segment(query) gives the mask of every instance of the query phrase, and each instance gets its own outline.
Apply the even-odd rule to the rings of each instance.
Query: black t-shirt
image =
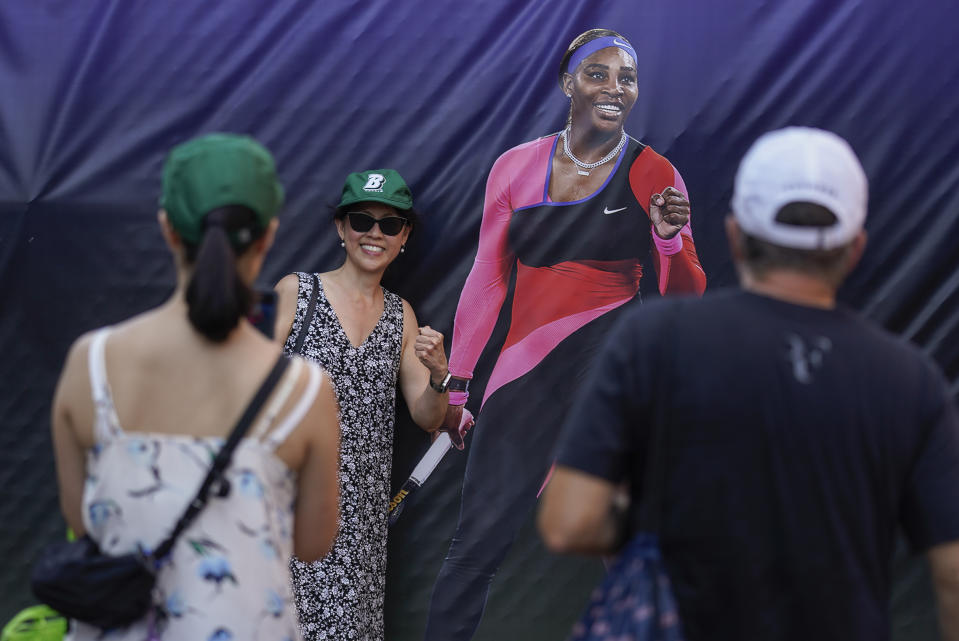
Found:
[[[688,640],[832,639],[873,641],[889,637],[888,606],[890,563],[897,525],[902,525],[915,551],[959,537],[959,419],[939,370],[916,349],[843,308],[824,311],[730,289],[696,299],[660,300],[624,315],[595,362],[592,378],[579,396],[559,444],[558,463],[616,482],[630,481],[635,505],[640,501],[650,425],[660,416],[666,428],[665,490],[661,543]]]

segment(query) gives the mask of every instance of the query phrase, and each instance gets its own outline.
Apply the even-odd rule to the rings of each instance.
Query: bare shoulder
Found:
[[[292,421],[295,426],[287,437],[283,438],[276,451],[277,455],[292,469],[300,470],[307,460],[310,451],[318,451],[335,450],[339,432],[338,409],[335,393],[329,374],[318,365],[300,356],[292,356],[293,362],[298,364],[296,380],[290,380],[293,385],[293,392],[286,400],[278,415],[286,417],[285,421]]]
[[[94,337],[100,330],[93,330],[83,334],[72,343],[67,353],[62,372],[61,379],[65,378],[76,373],[85,373],[87,369],[88,356]]]
[[[299,277],[297,273],[290,273],[279,280],[274,287],[275,291],[281,295],[297,295],[299,288]]]
[[[320,385],[329,380],[329,373],[319,364],[298,354],[290,355],[291,361],[296,362],[301,362],[303,367],[300,377],[300,382],[307,380],[310,376],[315,375],[319,376]]]
[[[412,307],[409,302],[402,298],[401,299],[403,310],[403,330],[404,338],[417,335],[418,330],[418,323],[416,315]]]
[[[277,308],[274,329],[274,339],[281,344],[285,343],[286,339],[290,335],[296,313],[299,294],[299,277],[297,273],[290,273],[278,281],[274,288],[278,298]]]
[[[315,381],[316,391],[311,405],[310,412],[314,420],[314,428],[323,431],[331,429],[338,432],[338,424],[339,408],[330,374],[318,364],[300,356],[292,357],[304,363],[300,382],[305,385],[309,385],[309,379]]]
[[[321,390],[325,387],[331,387],[331,379],[329,373],[318,364],[298,354],[289,355],[290,363],[284,378],[289,380],[292,393],[285,399],[282,411],[291,410],[299,405],[304,409],[315,403],[317,390]]]
[[[70,417],[92,416],[93,407],[88,362],[93,338],[99,329],[84,334],[75,340],[69,348],[57,385],[52,406],[54,428],[76,423]]]
[[[414,320],[416,317],[415,313],[410,303],[404,298],[400,297],[400,299],[403,309],[404,318],[412,317]]]
[[[124,335],[135,329],[151,316],[153,309],[116,324],[91,330],[86,332],[73,341],[68,351],[62,372],[62,376],[81,374],[83,379],[87,378],[89,356],[95,337],[109,328],[111,345],[117,341],[118,337],[122,339]]]

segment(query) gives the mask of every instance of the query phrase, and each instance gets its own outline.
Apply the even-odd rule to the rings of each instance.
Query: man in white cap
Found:
[[[562,553],[609,554],[653,525],[678,605],[680,623],[687,640],[880,640],[889,638],[890,559],[900,525],[914,550],[926,552],[931,562],[944,638],[959,639],[959,416],[941,372],[917,349],[836,303],[836,291],[864,251],[868,185],[865,174],[850,146],[833,133],[798,126],[763,135],[746,154],[737,172],[727,234],[742,288],[716,292],[701,299],[663,301],[636,309],[612,333],[566,424],[554,474],[541,507],[539,525],[548,547]],[[620,495],[628,493],[633,510],[615,510]],[[658,487],[653,499],[643,492],[643,485]],[[650,447],[655,471],[647,476]]]

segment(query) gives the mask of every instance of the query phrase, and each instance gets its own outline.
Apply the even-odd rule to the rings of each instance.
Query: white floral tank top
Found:
[[[295,476],[273,452],[293,430],[314,401],[323,377],[320,368],[297,357],[269,400],[261,420],[254,424],[236,449],[226,475],[231,489],[226,497],[212,496],[193,524],[181,534],[167,562],[159,569],[153,609],[145,618],[128,627],[107,632],[76,622],[69,638],[142,641],[151,638],[181,641],[300,640],[290,585],[289,562],[292,552]],[[83,497],[83,521],[88,532],[107,554],[123,554],[141,547],[149,551],[166,537],[196,492],[224,438],[123,431],[118,421],[104,365],[104,347],[110,328],[96,333],[89,352],[90,381],[95,405],[95,445],[88,454],[86,484]],[[279,424],[275,419],[304,366],[309,368],[309,384],[294,408]]]

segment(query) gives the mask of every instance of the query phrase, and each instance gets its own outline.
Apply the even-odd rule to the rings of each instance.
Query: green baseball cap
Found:
[[[380,202],[402,210],[412,209],[413,203],[411,190],[398,172],[392,169],[379,169],[352,173],[348,175],[343,187],[342,196],[339,207],[361,202]]]
[[[254,211],[260,224],[265,227],[277,213],[284,199],[284,190],[277,177],[274,159],[268,150],[250,136],[224,133],[213,133],[196,138],[176,146],[170,152],[164,164],[160,205],[165,210],[172,225],[185,241],[196,244],[201,238],[203,217],[212,210],[229,205],[243,205]]]

